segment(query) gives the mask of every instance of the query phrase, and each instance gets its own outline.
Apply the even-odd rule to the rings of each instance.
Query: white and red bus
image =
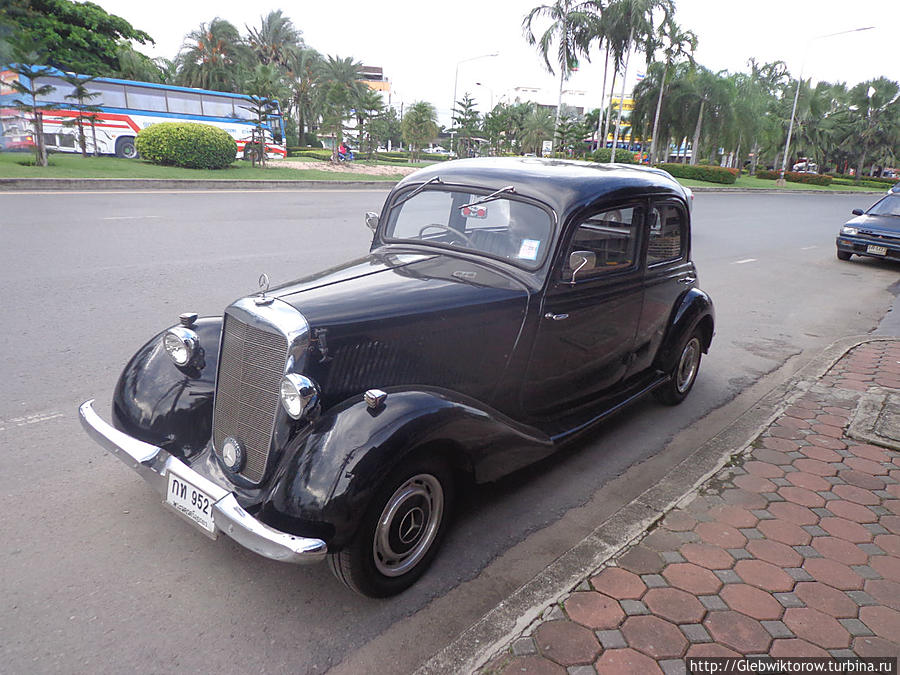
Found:
[[[250,109],[256,105],[250,96],[246,95],[110,78],[95,78],[87,84],[88,91],[99,95],[84,101],[85,105],[96,106],[98,110],[93,131],[88,121],[83,122],[88,151],[94,153],[94,131],[96,131],[96,153],[129,158],[137,157],[134,140],[140,130],[156,123],[182,121],[208,124],[225,130],[237,142],[239,158],[251,151],[245,147],[252,141],[257,115]],[[70,122],[79,116],[78,100],[65,97],[73,92],[73,87],[61,78],[62,72],[52,68],[35,66],[37,86],[50,85],[55,89],[37,101],[55,104],[43,114],[43,130],[46,149],[58,152],[80,152],[76,128]],[[11,102],[17,98],[31,104],[28,96],[16,93],[7,83],[22,79],[15,72],[0,69],[0,133],[0,149],[24,149],[33,146],[32,124],[11,107]],[[278,101],[270,100],[267,106],[264,125],[266,154],[270,158],[285,158],[286,150],[283,118]]]

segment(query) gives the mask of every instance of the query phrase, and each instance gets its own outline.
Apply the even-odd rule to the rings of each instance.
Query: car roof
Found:
[[[573,211],[598,201],[625,199],[655,194],[686,199],[685,191],[672,176],[663,170],[635,165],[587,162],[539,158],[517,157],[513,158],[482,158],[447,161],[427,167],[408,176],[398,184],[398,188],[422,183],[438,175],[445,184],[458,185],[475,185],[490,190],[495,190],[513,184],[520,194],[538,199],[548,204],[562,217]]]

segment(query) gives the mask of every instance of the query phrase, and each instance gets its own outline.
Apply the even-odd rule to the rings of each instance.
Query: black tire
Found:
[[[679,353],[678,361],[672,371],[668,380],[654,391],[655,398],[665,405],[676,405],[682,402],[690,392],[698,374],[702,357],[702,336],[699,330],[695,330],[682,344]]]
[[[449,523],[454,499],[453,473],[448,464],[441,459],[418,455],[395,471],[381,484],[353,540],[345,549],[329,555],[329,563],[334,576],[351,590],[369,597],[388,597],[402,592],[418,580],[427,569],[436,554]]]
[[[138,158],[138,152],[136,148],[134,137],[122,137],[117,140],[115,146],[115,153],[117,157],[130,159],[134,159]]]
[[[851,259],[852,253],[844,251],[838,249],[836,252],[837,258],[842,261],[847,261]]]

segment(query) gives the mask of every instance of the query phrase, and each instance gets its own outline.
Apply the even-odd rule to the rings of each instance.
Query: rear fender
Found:
[[[159,446],[180,458],[189,458],[203,450],[211,437],[213,404],[217,363],[223,321],[222,317],[200,318],[191,328],[199,337],[199,349],[189,365],[184,367],[177,366],[162,346],[164,331],[147,342],[129,361],[118,380],[113,396],[112,419],[114,426],[125,433],[148,443]]]
[[[687,338],[695,329],[700,328],[703,352],[707,354],[714,334],[715,313],[711,298],[703,291],[697,288],[691,288],[683,295],[673,311],[669,324],[669,328],[661,346],[656,362],[656,367],[663,372],[667,373],[674,369],[680,356],[681,346]]]
[[[357,396],[327,412],[289,446],[265,508],[276,517],[326,524],[330,531],[329,550],[340,548],[351,539],[375,492],[386,477],[414,453],[433,453],[457,469],[473,473],[477,481],[491,480],[553,452],[553,444],[547,436],[536,430],[516,423],[493,410],[447,391],[434,389],[388,390],[387,399],[379,408],[370,408]]]

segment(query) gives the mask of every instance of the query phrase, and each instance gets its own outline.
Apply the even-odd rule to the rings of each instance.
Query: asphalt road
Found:
[[[0,557],[4,589],[0,597],[0,672],[245,672],[404,671],[412,669],[596,526],[600,518],[639,492],[699,442],[711,436],[760,395],[836,338],[872,331],[891,304],[900,266],[874,260],[836,261],[833,236],[852,208],[868,206],[872,196],[697,194],[693,246],[702,285],[717,302],[717,335],[690,398],[676,409],[645,402],[613,420],[602,433],[534,468],[469,494],[434,567],[413,589],[391,601],[358,598],[338,585],[324,566],[297,568],[261,559],[223,537],[213,543],[167,511],[138,477],[87,439],[77,422],[76,405],[95,396],[104,415],[120,368],[137,347],[188,310],[217,315],[234,298],[254,291],[261,271],[276,283],[364,254],[370,243],[363,212],[380,209],[385,191],[0,194],[0,324],[4,340],[0,360]]]

